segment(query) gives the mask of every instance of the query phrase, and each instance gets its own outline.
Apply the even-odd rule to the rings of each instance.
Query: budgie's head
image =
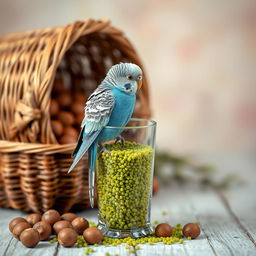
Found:
[[[115,65],[111,67],[106,76],[106,77],[103,82],[111,85],[114,86],[123,91],[130,94],[136,94],[138,87],[139,89],[142,85],[142,72],[141,68],[137,65],[132,63],[121,63]]]

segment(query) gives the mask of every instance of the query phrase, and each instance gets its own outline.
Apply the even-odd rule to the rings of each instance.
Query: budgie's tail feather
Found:
[[[74,158],[75,158],[76,155],[79,150],[81,145],[83,141],[84,132],[85,128],[85,125],[81,130],[80,134],[79,135],[77,144],[73,152],[72,153],[71,157]]]
[[[88,150],[94,141],[96,141],[97,136],[98,136],[101,131],[102,130],[97,130],[99,131],[95,131],[92,135],[88,136],[85,136],[82,141],[79,148],[76,153],[73,162],[68,171],[69,174],[72,170],[77,164],[81,159],[83,156]]]
[[[71,166],[70,167],[68,171],[69,174],[81,159],[88,149],[88,147],[84,141],[83,141],[81,145],[80,146],[79,150],[76,155]]]
[[[88,151],[88,155],[89,173],[89,194],[90,202],[92,209],[94,206],[94,190],[95,176],[96,160],[98,144],[97,142],[94,142],[91,146]]]

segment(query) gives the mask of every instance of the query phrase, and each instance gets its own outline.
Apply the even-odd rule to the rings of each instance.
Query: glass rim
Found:
[[[115,126],[106,126],[103,128],[110,129],[133,129],[155,127],[156,125],[156,121],[150,119],[136,118],[132,118],[127,122],[129,123],[131,121],[144,121],[145,123],[145,121],[149,124],[145,125],[131,126],[122,126],[124,127],[120,126],[121,127]]]

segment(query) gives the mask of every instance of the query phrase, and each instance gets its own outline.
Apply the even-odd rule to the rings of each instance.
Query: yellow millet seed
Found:
[[[95,222],[89,221],[89,227],[97,227],[97,224]]]
[[[140,244],[146,244],[153,245],[157,243],[161,242],[167,245],[170,245],[174,243],[183,243],[182,234],[182,230],[181,225],[178,224],[177,226],[173,226],[173,232],[172,236],[168,237],[156,237],[152,235],[150,236],[139,238],[134,239],[136,238],[129,237],[121,239],[116,239],[112,238],[104,237],[102,244],[108,246],[115,246],[121,244],[125,244],[125,248],[129,250],[130,250],[132,246],[136,248]]]
[[[90,248],[87,248],[84,252],[85,255],[90,255],[91,253],[95,252],[94,249]]]
[[[49,242],[51,243],[54,243],[58,241],[57,237],[52,238]]]

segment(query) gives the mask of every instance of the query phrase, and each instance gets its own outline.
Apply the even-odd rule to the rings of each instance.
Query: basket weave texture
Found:
[[[62,27],[56,27],[0,36],[0,170],[0,206],[24,211],[43,212],[52,207],[64,213],[72,208],[80,210],[89,207],[87,156],[83,159],[71,173],[67,175],[67,170],[72,162],[71,153],[76,144],[59,144],[51,126],[51,117],[49,113],[53,86],[54,82],[62,76],[68,76],[74,82],[79,77],[80,84],[69,83],[71,92],[74,87],[83,86],[84,93],[89,95],[103,79],[108,69],[114,64],[121,62],[134,62],[143,68],[139,58],[133,47],[121,31],[111,26],[108,20],[102,20],[96,21],[91,19],[85,22],[78,22]],[[138,95],[134,116],[144,118],[150,117],[148,84],[144,73],[143,86]]]

